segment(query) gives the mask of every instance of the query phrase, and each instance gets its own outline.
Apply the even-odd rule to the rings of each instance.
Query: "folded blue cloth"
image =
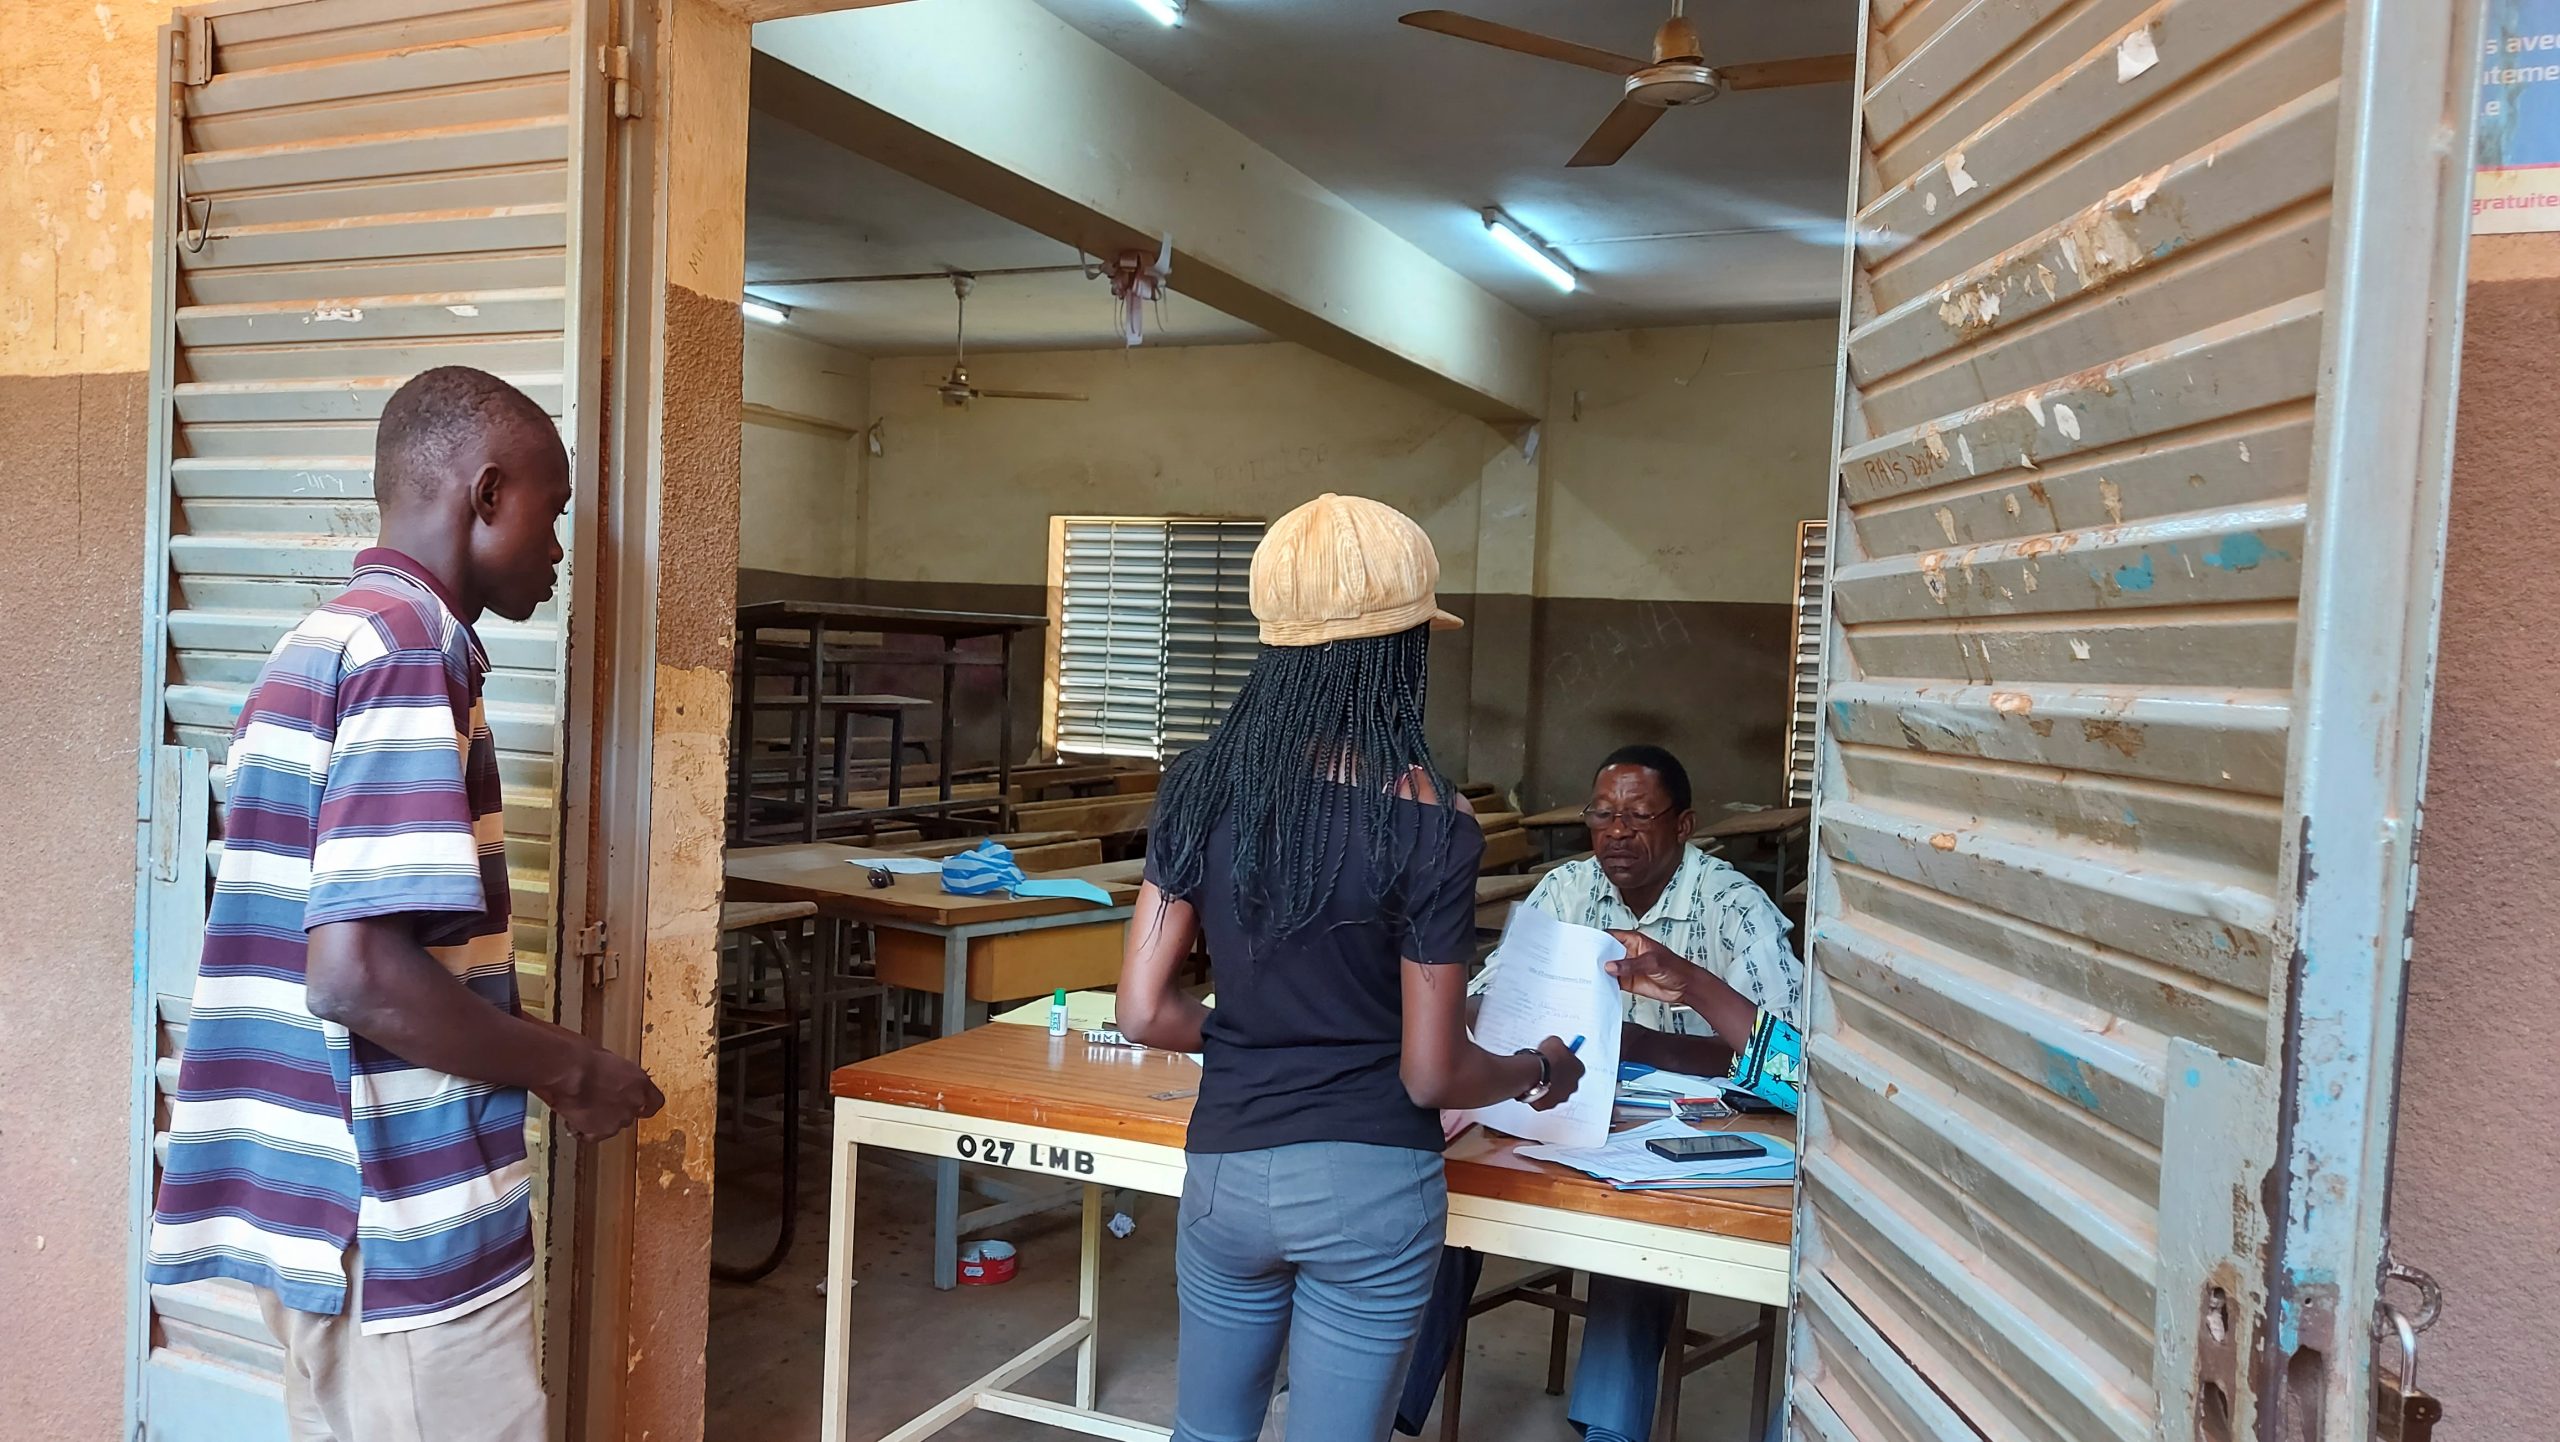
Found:
[[[1090,882],[1073,879],[1029,879],[1008,848],[991,839],[942,861],[941,881],[945,891],[962,896],[1004,893],[1027,897],[1065,897],[1106,906],[1112,904],[1110,894]]]

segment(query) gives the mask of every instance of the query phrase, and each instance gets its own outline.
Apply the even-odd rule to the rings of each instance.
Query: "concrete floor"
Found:
[[[936,1293],[929,1282],[931,1182],[884,1160],[864,1163],[857,1188],[861,1225],[853,1325],[857,1345],[854,1442],[873,1442],[1074,1315],[1078,1219],[1071,1208],[999,1229],[1021,1252],[1021,1272],[1007,1285]],[[781,1268],[756,1285],[712,1284],[706,1409],[708,1442],[807,1442],[817,1436],[825,1299],[819,1291],[826,1251],[826,1153],[814,1140],[804,1158],[802,1213],[794,1250]],[[1173,1286],[1174,1200],[1133,1196],[1136,1233],[1124,1240],[1105,1239],[1101,1403],[1106,1410],[1161,1424],[1171,1423],[1176,1319]],[[1477,1319],[1470,1332],[1464,1433],[1469,1442],[1574,1442],[1561,1398],[1544,1395],[1548,1313],[1516,1305]],[[1748,1379],[1745,1358],[1732,1358],[1692,1375],[1685,1390],[1679,1442],[1747,1442]],[[717,1256],[732,1260],[756,1256],[771,1239],[779,1178],[770,1166],[720,1180]],[[939,1434],[956,1442],[1039,1442],[1071,1435],[1019,1420],[973,1414]],[[1719,1331],[1749,1321],[1747,1305],[1701,1298],[1693,1307],[1692,1327]],[[1073,1391],[1071,1357],[1035,1374],[1020,1390],[1063,1399]],[[1523,1268],[1488,1267],[1488,1285]],[[1266,1442],[1283,1437],[1277,1406]]]

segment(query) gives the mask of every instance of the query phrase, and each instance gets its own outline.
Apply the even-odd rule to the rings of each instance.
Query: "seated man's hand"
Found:
[[[1675,1005],[1686,1004],[1699,968],[1663,943],[1641,932],[1612,930],[1609,934],[1626,949],[1626,957],[1607,964],[1607,970],[1627,990],[1651,999]]]

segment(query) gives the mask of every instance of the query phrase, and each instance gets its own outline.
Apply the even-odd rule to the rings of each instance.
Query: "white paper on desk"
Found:
[[[1657,1138],[1691,1137],[1706,1134],[1675,1119],[1665,1119],[1607,1136],[1602,1144],[1590,1146],[1550,1145],[1523,1147],[1519,1153],[1522,1157],[1555,1162],[1613,1184],[1711,1183],[1721,1181],[1736,1185],[1773,1185],[1793,1180],[1795,1149],[1780,1138],[1745,1132],[1767,1148],[1764,1155],[1717,1159],[1668,1160],[1649,1150],[1646,1143]]]
[[[943,869],[941,860],[902,856],[848,858],[849,864],[869,870],[882,870],[893,874],[914,875],[939,875]]]
[[[1721,1096],[1726,1087],[1721,1079],[1657,1068],[1645,1068],[1637,1075],[1621,1077],[1620,1090],[1622,1096],[1649,1097],[1675,1099]],[[1621,1072],[1635,1069],[1638,1064],[1630,1063]]]
[[[1603,968],[1624,954],[1620,943],[1600,929],[1566,923],[1526,903],[1513,909],[1500,948],[1501,964],[1483,998],[1472,1033],[1478,1045],[1501,1056],[1534,1047],[1549,1036],[1583,1040],[1578,1055],[1585,1077],[1571,1098],[1550,1110],[1540,1111],[1511,1099],[1470,1113],[1473,1119],[1496,1130],[1535,1141],[1572,1146],[1595,1146],[1606,1140],[1614,1106],[1622,1010],[1619,984]]]

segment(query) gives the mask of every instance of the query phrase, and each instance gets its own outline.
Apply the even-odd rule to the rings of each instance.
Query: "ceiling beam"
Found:
[[[756,109],[1097,257],[1137,249],[1153,259],[1162,234],[1174,239],[1171,288],[1229,315],[1491,422],[1534,420],[1543,405],[1547,339],[1538,322],[1484,291],[1247,138],[1028,0],[939,0],[845,14],[814,15],[757,27],[752,99]]]

